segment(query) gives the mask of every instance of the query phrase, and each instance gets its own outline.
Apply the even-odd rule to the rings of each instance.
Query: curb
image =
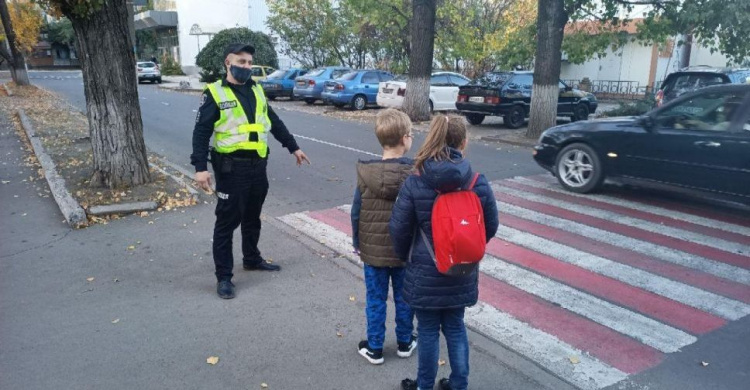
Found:
[[[192,199],[197,202],[199,199],[199,195],[198,191],[193,188],[192,186],[188,185],[185,181],[178,177],[168,172],[164,169],[150,162],[149,165],[167,176],[171,178],[180,185],[186,188],[190,194]],[[177,165],[171,162],[170,162],[164,158],[160,158],[160,160],[168,165],[173,166]],[[152,208],[156,210],[156,207]]]
[[[522,147],[533,148],[535,144],[533,143],[527,143],[514,141],[491,137],[480,137],[479,139],[482,141],[498,143],[507,144],[515,146]]]
[[[35,132],[28,117],[26,115],[23,109],[19,109],[17,113],[27,137],[31,144],[34,152],[42,167],[44,174],[54,198],[69,225],[75,228],[81,227],[87,223],[87,217],[84,210],[67,189],[65,185],[65,180],[58,173],[54,162],[51,157],[47,154],[40,139],[36,137]]]

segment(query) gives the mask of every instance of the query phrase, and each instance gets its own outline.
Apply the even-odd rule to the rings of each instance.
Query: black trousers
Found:
[[[216,270],[216,276],[218,280],[227,280],[232,278],[233,260],[233,234],[237,227],[241,225],[243,264],[254,265],[261,262],[262,258],[257,246],[260,238],[261,224],[260,215],[269,187],[266,169],[267,165],[267,159],[233,159],[231,172],[225,173],[216,173],[216,189],[218,201],[215,213],[216,219],[213,237],[213,254]]]

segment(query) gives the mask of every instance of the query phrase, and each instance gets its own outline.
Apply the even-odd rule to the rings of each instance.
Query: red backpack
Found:
[[[486,232],[482,206],[479,198],[472,190],[480,175],[476,172],[468,188],[438,195],[433,206],[431,219],[434,249],[430,246],[428,238],[421,228],[420,231],[424,242],[439,272],[452,276],[468,274],[476,268],[480,260],[484,257],[486,245]]]

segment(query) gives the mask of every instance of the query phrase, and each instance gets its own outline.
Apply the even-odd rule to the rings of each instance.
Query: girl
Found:
[[[418,174],[408,177],[401,189],[392,212],[389,228],[397,255],[407,262],[403,291],[404,298],[414,311],[418,320],[418,334],[420,339],[417,380],[405,379],[400,383],[403,390],[433,390],[438,367],[439,349],[439,333],[441,328],[447,344],[451,370],[450,378],[440,379],[440,390],[467,390],[469,373],[468,342],[464,319],[465,308],[476,304],[478,297],[478,270],[462,276],[449,276],[440,274],[425,244],[433,246],[431,221],[432,207],[438,194],[468,187],[474,175],[469,162],[462,157],[468,143],[465,118],[458,116],[437,115],[432,120],[428,136],[415,157],[415,168]],[[496,203],[491,187],[484,176],[480,175],[473,190],[479,196],[483,209],[487,240],[494,236],[498,227],[498,216]],[[423,241],[417,229],[422,229],[428,238],[428,244]]]

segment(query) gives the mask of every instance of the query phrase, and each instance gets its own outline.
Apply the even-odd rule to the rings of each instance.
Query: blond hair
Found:
[[[415,158],[415,168],[419,171],[421,171],[426,160],[433,159],[438,161],[445,160],[450,160],[448,147],[456,149],[461,148],[467,137],[467,127],[465,117],[454,115],[444,115],[440,114],[433,117],[430,126],[428,134],[425,141],[418,151]]]
[[[403,137],[409,134],[412,124],[410,118],[405,113],[392,108],[381,111],[376,117],[375,132],[378,139],[382,147],[395,147],[400,146],[403,142]]]

